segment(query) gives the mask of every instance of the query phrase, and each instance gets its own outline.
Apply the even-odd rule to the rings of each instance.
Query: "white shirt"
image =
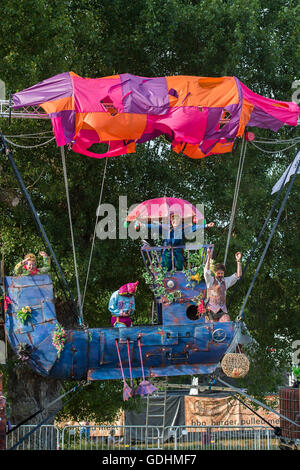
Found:
[[[220,285],[221,283],[216,278],[212,276],[210,270],[207,270],[205,267],[204,269],[204,277],[206,284],[207,288],[209,288],[213,285],[214,279]],[[236,283],[239,278],[239,276],[238,278],[235,272],[232,276],[228,276],[223,278],[225,283],[226,290],[231,287]]]

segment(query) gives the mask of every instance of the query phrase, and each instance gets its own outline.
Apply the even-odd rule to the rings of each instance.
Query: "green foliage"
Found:
[[[17,318],[20,322],[24,324],[27,320],[31,318],[32,314],[31,308],[27,306],[28,307],[24,307],[17,312]]]
[[[299,75],[300,63],[299,44],[299,2],[279,0],[226,1],[222,0],[138,0],[131,2],[120,0],[69,0],[6,0],[1,7],[0,48],[1,78],[12,92],[19,91],[53,75],[69,70],[87,77],[96,77],[126,72],[146,76],[158,76],[184,74],[208,76],[235,75],[257,93],[289,101],[292,95],[291,84]],[[215,245],[214,258],[219,261],[224,255],[238,163],[239,147],[234,155],[210,157],[197,161],[172,153],[165,139],[158,139],[150,145],[139,145],[136,154],[108,160],[102,202],[118,207],[119,195],[127,196],[128,205],[163,195],[178,197],[204,205],[206,219],[215,221],[215,227],[205,236]],[[261,347],[252,358],[252,367],[246,380],[249,392],[260,395],[276,390],[283,380],[282,371],[290,367],[291,343],[299,338],[299,317],[300,248],[298,239],[300,211],[299,180],[294,187],[248,303],[244,317],[248,328]],[[73,293],[76,297],[76,285],[61,161],[56,145],[52,143],[33,151],[29,149],[15,150],[14,157]],[[136,297],[136,323],[149,323],[152,294],[142,277],[143,265],[140,255],[140,240],[96,240],[84,307],[84,320],[92,327],[109,326],[108,302],[111,293],[129,280],[141,280]],[[270,192],[273,185],[294,157],[295,149],[280,152],[275,144],[266,148],[277,152],[275,156],[258,150],[249,144],[247,151],[227,266],[228,274],[235,271],[234,252],[243,251],[245,260],[273,202]],[[84,287],[105,161],[67,153],[67,168],[81,290]],[[45,248],[37,233],[29,212],[5,156],[0,156],[0,229],[1,245],[7,273],[11,273],[15,264],[28,252],[37,253]],[[66,408],[72,417],[86,419],[89,413],[99,421],[108,420],[122,405],[121,383],[117,381],[92,384]],[[50,131],[50,125],[47,120],[4,120],[0,124],[5,135],[16,135]],[[230,312],[232,319],[237,316],[267,238],[267,232],[254,256],[247,273],[231,305]],[[65,299],[57,277],[53,276],[57,305]],[[295,130],[285,126],[276,137],[287,138],[295,135]],[[258,137],[274,138],[275,134],[265,130],[254,130]],[[28,139],[18,139],[18,143],[29,145],[35,142]],[[275,354],[265,353],[269,345],[277,349]],[[17,197],[20,203],[14,206],[11,201]]]
[[[295,378],[300,379],[300,366],[296,367],[294,367],[292,368],[293,374],[297,377]]]

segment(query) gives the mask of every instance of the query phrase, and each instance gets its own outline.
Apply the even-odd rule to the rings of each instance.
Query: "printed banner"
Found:
[[[253,427],[268,426],[260,417],[256,415],[237,400],[232,397],[224,397],[220,398],[185,396],[185,425],[188,426],[238,426],[251,426]],[[257,412],[261,416],[274,426],[280,426],[280,418],[275,413],[269,412],[263,408],[255,409],[252,403],[244,401],[249,406]],[[271,404],[274,410],[279,411],[277,403],[274,408],[274,403]],[[266,397],[266,398],[275,400],[275,397]]]

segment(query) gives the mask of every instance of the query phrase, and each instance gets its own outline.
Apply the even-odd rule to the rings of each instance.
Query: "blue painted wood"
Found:
[[[213,372],[232,341],[234,330],[234,322],[218,323],[206,323],[201,319],[192,320],[187,317],[187,307],[197,304],[191,299],[198,295],[206,287],[201,283],[192,288],[186,287],[186,279],[182,271],[171,275],[174,285],[173,290],[180,290],[182,295],[180,299],[170,304],[162,300],[162,325],[135,325],[130,328],[103,328],[68,330],[65,346],[59,358],[51,341],[57,324],[54,302],[52,281],[48,275],[17,277],[5,277],[6,293],[13,302],[8,307],[6,318],[7,337],[12,347],[16,352],[19,343],[25,343],[30,346],[31,354],[28,364],[37,372],[42,375],[60,379],[75,380],[87,378],[93,380],[119,379],[122,377],[115,342],[117,338],[125,376],[129,377],[129,362],[127,348],[127,339],[130,347],[130,358],[134,377],[142,377],[138,342],[140,338],[145,376],[158,376],[200,374]],[[22,326],[16,317],[17,311],[24,306],[31,306],[33,316]],[[216,330],[221,330],[221,334],[214,337]]]

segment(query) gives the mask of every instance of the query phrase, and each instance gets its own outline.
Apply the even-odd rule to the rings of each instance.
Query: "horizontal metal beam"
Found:
[[[0,117],[5,118],[16,118],[39,119],[50,119],[47,113],[44,112],[38,105],[34,106],[23,107],[17,110],[14,109],[9,100],[0,100]]]

